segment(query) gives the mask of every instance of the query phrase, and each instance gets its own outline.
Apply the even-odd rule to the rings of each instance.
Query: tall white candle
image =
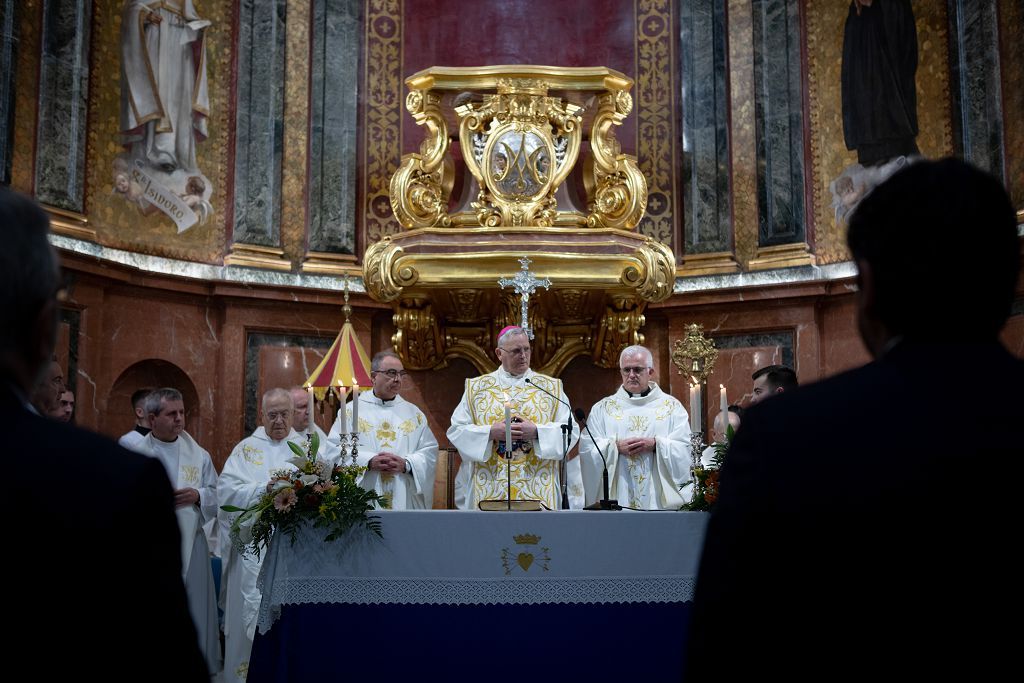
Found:
[[[512,416],[511,413],[511,403],[506,402],[504,406],[505,416],[505,445],[506,455],[510,453],[512,448],[511,425]]]
[[[351,432],[355,433],[359,431],[358,418],[358,411],[359,389],[357,378],[353,377],[352,396],[352,421]]]
[[[690,424],[692,433],[700,430],[699,407],[700,409],[700,389],[699,384],[690,384]]]
[[[308,404],[308,412],[309,424],[306,431],[313,431],[314,421],[314,406],[315,402],[314,389],[311,384],[308,388],[309,399]]]
[[[348,433],[347,424],[346,403],[345,403],[347,396],[347,391],[339,380],[339,396],[340,406],[338,418],[340,422],[340,430],[342,434]]]
[[[728,405],[727,392],[724,384],[720,384],[720,409],[723,414],[724,425],[728,425]]]

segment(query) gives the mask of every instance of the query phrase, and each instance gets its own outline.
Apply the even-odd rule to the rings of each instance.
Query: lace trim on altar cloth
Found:
[[[357,604],[519,605],[553,603],[559,604],[648,603],[686,602],[692,600],[696,576],[642,576],[637,577],[585,577],[513,580],[488,578],[484,579],[364,578],[301,577],[275,581],[272,600],[264,599],[260,608],[258,628],[264,634],[280,616],[282,604],[344,603]]]

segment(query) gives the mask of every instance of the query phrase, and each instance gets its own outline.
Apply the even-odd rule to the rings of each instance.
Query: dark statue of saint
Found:
[[[853,0],[845,23],[841,79],[842,107],[845,142],[848,149],[857,151],[859,163],[865,166],[877,165],[899,156],[917,155],[919,151],[915,141],[918,131],[915,79],[918,60],[916,25],[910,0]]]

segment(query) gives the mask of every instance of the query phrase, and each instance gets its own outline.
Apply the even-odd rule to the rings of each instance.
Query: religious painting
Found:
[[[123,5],[120,41],[121,64],[120,121],[118,142],[125,149],[113,161],[113,193],[136,207],[144,216],[162,212],[174,222],[179,233],[207,222],[214,211],[210,201],[213,189],[210,180],[199,167],[195,148],[207,139],[210,104],[207,84],[206,33],[212,22],[199,16],[191,0],[127,0]]]

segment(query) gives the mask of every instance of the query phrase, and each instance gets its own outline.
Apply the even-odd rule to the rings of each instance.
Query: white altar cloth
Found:
[[[283,605],[318,603],[383,604],[433,604],[654,603],[691,601],[707,518],[706,513],[575,511],[539,512],[409,511],[376,511],[380,518],[383,538],[362,529],[330,543],[323,543],[324,530],[307,527],[297,534],[294,546],[286,535],[273,540],[261,574],[263,596],[258,625],[261,633],[266,633],[279,616]]]

